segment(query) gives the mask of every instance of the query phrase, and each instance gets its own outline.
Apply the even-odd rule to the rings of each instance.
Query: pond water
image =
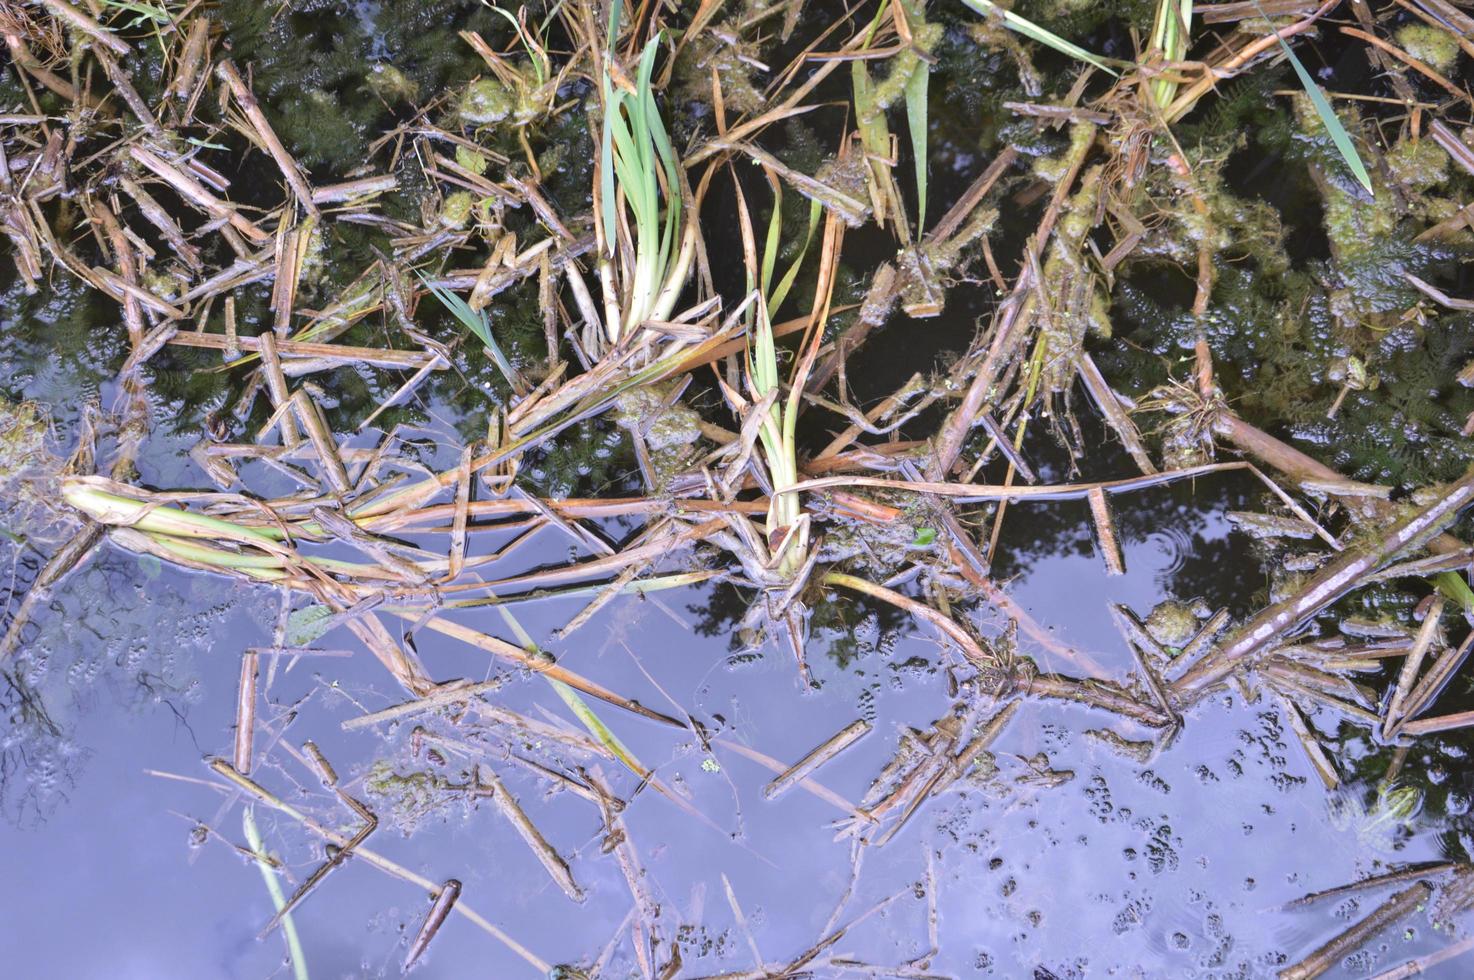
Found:
[[[836,835],[836,806],[804,791],[764,800],[771,773],[730,747],[734,742],[788,763],[858,717],[874,730],[819,773],[821,782],[848,801],[859,800],[908,728],[925,730],[951,704],[938,641],[913,625],[862,607],[845,637],[817,634],[808,651],[817,690],[802,690],[786,647],[737,656],[725,629],[731,598],[691,587],[613,603],[566,643],[564,663],[651,706],[701,719],[713,741],[709,754],[694,738],[641,720],[612,719],[618,734],[700,817],[645,788],[624,815],[665,935],[680,942],[684,977],[786,962],[853,920],[816,973],[912,968],[928,975],[1262,975],[1314,946],[1357,916],[1358,897],[1282,912],[1288,901],[1397,865],[1448,858],[1436,816],[1396,840],[1372,841],[1330,811],[1325,790],[1275,706],[1226,698],[1200,710],[1173,744],[1138,762],[1085,732],[1115,726],[1127,740],[1154,736],[1078,707],[1030,707],[993,746],[998,770],[931,801],[891,841],[862,855]],[[201,759],[230,755],[239,660],[246,647],[269,646],[278,606],[270,591],[145,564],[107,549],[65,583],[39,617],[21,668],[52,723],[13,726],[6,742],[6,911],[0,929],[14,976],[263,976],[287,974],[279,941],[254,938],[273,909],[257,870],[223,841],[240,841],[239,809],[228,806]],[[602,844],[598,813],[567,793],[543,800],[543,783],[515,770],[503,773],[587,894],[575,905],[555,886],[513,828],[488,801],[447,801],[406,833],[387,818],[367,846],[432,880],[459,879],[464,900],[548,964],[604,961],[610,976],[639,970],[625,936],[631,891]],[[1239,607],[1259,588],[1221,570],[1255,567],[1222,514],[1248,491],[1228,479],[1143,494],[1148,531],[1123,537],[1127,575],[1108,578],[1099,558],[1070,537],[1058,551],[1030,528],[1087,519],[1079,503],[1020,506],[1001,545],[1022,555],[1008,594],[1058,642],[1083,651],[1111,677],[1130,671],[1130,655],[1107,613],[1113,601],[1144,613],[1165,595],[1196,596]],[[378,758],[403,758],[408,730],[343,732],[341,722],[400,700],[363,653],[279,664],[260,712],[273,739],[315,742],[354,787]],[[350,859],[293,916],[314,976],[394,976],[429,903],[423,891]],[[538,971],[488,935],[453,917],[427,952],[422,975],[533,975]],[[348,823],[299,762],[269,748],[266,780],[329,822]],[[486,678],[496,667],[429,637],[418,648],[438,677]],[[256,810],[299,881],[322,857],[293,824]],[[1440,938],[1413,928],[1380,941],[1349,976],[1436,948]],[[535,716],[567,714],[545,684],[516,675],[497,702]],[[523,604],[518,618],[542,639],[581,607],[578,599]],[[1050,669],[1059,655],[1024,636],[1020,643]],[[631,774],[604,773],[625,794],[634,788]],[[545,558],[560,558],[558,539],[545,542]]]
[[[14,657],[0,661],[0,949],[16,977],[396,977],[430,909],[433,889],[454,878],[465,915],[450,915],[414,968],[416,976],[1268,977],[1297,962],[1379,906],[1398,885],[1301,898],[1425,863],[1468,863],[1474,854],[1469,738],[1437,734],[1389,747],[1366,724],[1304,701],[1305,722],[1343,783],[1329,792],[1293,726],[1296,718],[1269,688],[1232,685],[1169,734],[1064,700],[1027,699],[964,772],[912,768],[984,699],[950,642],[896,607],[833,588],[813,599],[804,682],[791,645],[771,637],[754,644],[741,621],[754,595],[722,579],[615,597],[567,637],[560,634],[593,592],[512,604],[517,626],[560,665],[679,722],[666,725],[597,703],[598,716],[648,772],[644,780],[591,743],[569,701],[532,672],[407,621],[405,640],[436,681],[499,682],[486,707],[410,713],[362,725],[408,697],[344,626],[261,657],[251,777],[292,812],[242,793],[209,764],[233,757],[243,657],[282,644],[289,609],[266,587],[195,572],[105,542],[34,608]],[[1234,406],[1358,478],[1400,490],[1453,478],[1471,457],[1460,433],[1474,398],[1448,380],[1474,349],[1468,315],[1420,310],[1417,341],[1385,341],[1382,385],[1345,389],[1338,418],[1331,327],[1391,259],[1378,252],[1348,256],[1335,193],[1313,182],[1291,111],[1273,107],[1268,80],[1231,88],[1210,123],[1189,116],[1183,140],[1264,121],[1263,141],[1222,149],[1233,233],[1274,224],[1271,248],[1217,257],[1219,292],[1203,324]],[[1041,670],[1127,683],[1141,672],[1113,617],[1113,604],[1144,617],[1165,600],[1252,615],[1280,583],[1273,555],[1228,518],[1266,507],[1263,485],[1240,470],[1112,497],[1125,573],[1111,575],[1084,500],[1010,503],[992,557],[1000,601],[958,603],[951,613],[985,643],[1033,660]],[[410,76],[393,83],[439,90],[483,70],[446,26],[507,30],[474,3],[222,4],[236,53],[289,146],[317,180],[346,179],[414,99],[386,84],[382,63]],[[48,453],[71,454],[89,431],[92,406],[113,410],[128,350],[115,304],[60,274],[29,296],[0,250],[0,396],[45,412]],[[1042,97],[1017,77],[1015,62],[950,18],[932,84],[933,212],[945,211],[1007,142],[1044,157],[1067,140],[1011,121],[1003,100]],[[507,391],[489,360],[461,345],[454,370],[360,433],[365,410],[394,392],[403,374],[353,366],[315,376],[318,397],[347,446],[371,447],[383,429],[414,426],[420,462],[443,470]],[[147,369],[151,428],[137,463],[139,487],[172,490],[210,486],[189,453],[206,431],[245,441],[269,413],[262,403],[234,418],[240,377],[210,373],[217,353],[167,349]],[[1104,371],[1121,390],[1140,395],[1191,360],[1191,281],[1177,267],[1124,271],[1111,283],[1113,338],[1091,338]],[[953,286],[944,316],[880,331],[846,369],[858,405],[947,364],[997,308],[983,271]],[[607,418],[583,423],[528,457],[523,484],[531,494],[642,493],[629,442]],[[368,805],[375,830],[291,912],[303,957],[293,963],[279,931],[261,935],[276,909],[242,825],[247,808],[293,892],[334,853],[308,824],[351,837],[365,822],[344,797]],[[1085,456],[1073,473],[1042,424],[1026,448],[1043,482],[1113,479],[1137,472],[1094,408],[1076,391]],[[44,507],[5,511],[6,625],[44,563],[76,526],[47,522]],[[1327,975],[1366,978],[1449,945],[1451,936],[1424,914],[1400,919]],[[551,148],[547,193],[565,213],[587,210],[589,136],[578,112],[535,134]],[[901,771],[946,781],[904,819],[857,843],[855,810],[896,758]],[[543,325],[525,283],[492,306],[498,330],[518,365],[536,364]],[[1042,193],[1029,179],[1010,182],[993,247],[1009,267],[1034,229]],[[495,568],[497,576],[555,567],[592,555],[557,527],[544,527]],[[339,222],[321,303],[386,244],[359,224]],[[222,159],[234,201],[280,200],[280,174],[259,152]],[[774,775],[858,720],[869,730],[805,783],[768,798]],[[841,293],[861,298],[872,268],[896,251],[891,236],[869,228],[848,238]],[[1452,246],[1387,247],[1450,291],[1465,284],[1464,252]],[[1108,54],[1130,54],[1124,20],[1055,9]],[[719,187],[708,202],[717,256],[737,252],[731,187]],[[1409,620],[1415,598],[1389,588],[1349,600],[1344,610]],[[817,159],[823,123],[797,124],[765,136],[770,147]],[[240,290],[243,334],[270,329],[269,284]],[[767,52],[779,65],[825,23],[838,4],[813,4],[795,38]],[[455,621],[500,638],[516,632],[497,607],[458,610]],[[241,481],[262,498],[292,485],[259,463]],[[634,517],[585,522],[621,545],[642,530]],[[691,99],[674,125],[682,137],[705,125],[712,107]],[[472,534],[469,557],[493,554],[515,532]],[[1336,66],[1344,84],[1379,92],[1360,63]],[[827,441],[834,419],[804,417],[805,446]],[[1464,709],[1474,691],[1457,677],[1438,713]],[[741,289],[741,266],[717,261],[717,289]],[[942,420],[935,409],[897,434],[926,439]],[[396,234],[425,201],[390,199]],[[324,785],[306,742],[335,769],[341,796]],[[347,340],[387,344],[388,328],[362,324]],[[1354,309],[1392,337],[1394,311]],[[706,380],[687,399],[705,410],[721,403]],[[1287,340],[1287,303],[1306,324],[1305,337]],[[933,600],[905,576],[890,584],[910,598]],[[536,831],[521,828],[501,803],[509,794]],[[848,106],[847,83],[814,97]],[[1038,64],[1057,83],[1065,69],[1045,53]],[[985,542],[993,509],[970,511]],[[1458,959],[1426,975],[1469,976]],[[665,558],[655,572],[689,567],[686,555]],[[623,801],[610,834],[600,807]],[[590,89],[576,78],[561,93],[580,100]],[[1382,690],[1395,666],[1361,680]],[[439,337],[450,321],[421,307]]]

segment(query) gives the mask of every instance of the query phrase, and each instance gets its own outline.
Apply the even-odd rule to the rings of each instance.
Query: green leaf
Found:
[[[1343,126],[1321,90],[1287,42],[1276,34],[1280,46],[1292,65],[1316,112],[1331,138],[1332,142],[1359,182],[1370,195],[1374,193],[1370,176],[1356,149],[1350,136]],[[1261,17],[1267,17],[1259,3],[1255,0],[1255,6]]]
[[[329,608],[319,603],[293,610],[288,616],[284,639],[286,646],[297,647],[306,647],[318,640],[327,631],[328,621],[332,614]]]
[[[798,253],[789,268],[768,300],[769,313],[776,313],[782,305],[795,280],[819,225],[823,209],[822,203],[817,200],[811,200],[807,232]]]
[[[1109,67],[1101,58],[1018,15],[997,5],[989,0],[963,0],[964,4],[980,14],[999,16],[1006,27],[1035,41],[1076,59],[1094,66],[1118,78],[1118,73]]]
[[[1460,604],[1466,615],[1474,615],[1474,592],[1462,576],[1455,572],[1442,572],[1434,577],[1438,590],[1450,599]]]
[[[912,547],[921,548],[929,546],[936,540],[937,534],[936,529],[929,527],[922,527],[917,529],[912,543]]]

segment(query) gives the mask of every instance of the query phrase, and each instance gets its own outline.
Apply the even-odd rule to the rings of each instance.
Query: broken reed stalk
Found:
[[[285,802],[248,776],[238,773],[224,759],[211,759],[206,762],[213,771],[255,799],[291,818],[316,835],[338,847],[345,847],[350,841],[351,837],[330,829],[296,808]],[[468,919],[508,948],[535,969],[545,974],[551,969],[550,965],[462,901],[453,906],[453,911]],[[440,885],[371,850],[360,848],[355,852],[357,857],[390,875],[415,885],[429,895],[439,895]]]
[[[425,919],[406,953],[402,966],[402,971],[407,973],[417,962],[450,914],[459,898],[462,887],[460,880],[452,878],[445,881],[433,898]]]
[[[791,788],[871,731],[871,725],[863,719],[858,719],[845,727],[815,748],[802,759],[768,783],[763,792],[764,798],[770,801],[777,799]]]
[[[1396,522],[1371,543],[1341,553],[1312,576],[1297,593],[1265,609],[1195,663],[1172,684],[1173,693],[1180,701],[1191,703],[1234,671],[1252,664],[1271,650],[1273,645],[1360,583],[1364,577],[1403,553],[1423,545],[1455,519],[1460,511],[1474,501],[1474,469],[1460,480],[1446,488],[1434,502]]]
[[[567,864],[537,828],[515,798],[508,793],[504,785],[490,766],[479,766],[474,769],[477,784],[483,783],[489,788],[494,803],[536,857],[551,878],[571,901],[582,904],[584,893],[575,880]]]

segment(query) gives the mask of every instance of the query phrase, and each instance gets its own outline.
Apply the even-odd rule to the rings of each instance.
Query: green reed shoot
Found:
[[[1148,44],[1148,50],[1160,52],[1166,62],[1181,62],[1185,57],[1190,44],[1191,21],[1193,0],[1159,0],[1152,31]],[[1174,78],[1154,78],[1149,89],[1156,106],[1164,109],[1171,104],[1176,95],[1179,84]]]
[[[783,576],[795,575],[807,556],[807,524],[802,521],[802,502],[799,492],[786,490],[799,482],[796,436],[796,421],[800,406],[799,391],[791,392],[786,402],[782,399],[781,380],[770,314],[785,301],[818,227],[823,206],[811,201],[807,233],[793,262],[776,287],[771,286],[781,244],[782,183],[771,173],[767,174],[774,197],[760,263],[753,262],[755,246],[744,200],[738,187],[742,231],[746,245],[748,289],[758,293],[747,320],[750,341],[747,356],[748,389],[762,418],[757,434],[774,488],[767,521],[768,537],[794,529],[794,535],[782,543],[777,567]]]
[[[600,210],[603,251],[600,263],[620,270],[614,296],[608,295],[614,268],[605,276],[610,342],[617,342],[647,320],[668,318],[687,276],[691,252],[680,239],[682,205],[678,164],[654,96],[652,77],[662,34],[647,43],[639,62],[633,91],[616,85],[607,68],[602,81],[604,112],[599,163]],[[608,59],[613,60],[621,4],[616,1],[611,12]]]
[[[802,504],[800,494],[790,489],[800,481],[797,462],[796,421],[800,406],[799,389],[791,391],[787,400],[783,401],[776,349],[767,303],[761,300],[756,305],[755,321],[748,353],[748,376],[751,392],[763,417],[758,432],[773,487],[767,523],[770,542],[777,533],[787,533],[792,529],[797,532],[782,544],[778,564],[780,574],[791,576],[797,572],[807,553],[808,529],[802,521]]]

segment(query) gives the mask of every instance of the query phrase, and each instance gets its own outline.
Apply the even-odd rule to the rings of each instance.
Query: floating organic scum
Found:
[[[32,638],[53,619],[68,575],[106,547],[118,555],[227,578],[281,600],[271,640],[232,654],[232,751],[208,760],[210,847],[227,840],[262,871],[298,977],[325,917],[293,914],[314,892],[341,888],[347,862],[395,877],[424,906],[401,962],[414,968],[447,921],[471,922],[513,963],[544,976],[721,974],[736,962],[670,902],[644,847],[652,808],[765,861],[742,807],[791,806],[800,792],[836,813],[852,876],[828,924],[793,949],[759,948],[731,880],[722,881],[753,975],[942,975],[958,934],[938,899],[936,837],[901,892],[856,915],[862,856],[936,816],[987,810],[988,835],[1070,773],[1038,753],[1039,701],[1063,753],[1076,718],[1149,789],[1181,762],[1210,697],[1268,727],[1281,795],[1298,767],[1364,838],[1396,848],[1427,808],[1409,781],[1436,751],[1467,756],[1471,548],[1462,513],[1474,504],[1474,302],[1461,294],[1474,176],[1456,4],[1345,5],[1361,24],[1322,37],[1330,64],[1365,52],[1375,70],[1347,83],[1379,140],[1354,141],[1286,40],[1326,24],[1327,4],[1246,3],[1020,3],[1057,33],[987,0],[938,2],[634,4],[460,2],[312,5],[0,2],[8,61],[0,91],[0,223],[16,273],[3,326],[11,368],[2,513],[15,577],[30,584],[0,639],[0,666],[30,728],[45,730]],[[1014,584],[1033,553],[1095,552],[1102,578],[1121,575],[1211,490],[1232,533],[1199,536],[1160,577],[1193,589],[1148,611],[1099,602],[1121,636],[1086,650],[1033,612]],[[376,849],[381,823],[409,833],[453,804],[498,820],[553,889],[412,871]],[[1450,822],[1442,871],[1415,863],[1370,881],[1400,890],[1317,948],[1272,950],[1291,976],[1316,976],[1428,905],[1462,911],[1474,873]],[[766,710],[802,694],[798,715],[862,688],[863,717],[832,718],[773,758],[749,744],[748,704],[724,717],[665,681],[698,675],[706,692],[775,640],[785,659],[760,675]],[[928,951],[900,965],[870,963],[843,939],[871,915],[921,892]],[[649,609],[732,643],[729,661],[628,641],[622,626]],[[323,722],[325,696],[377,755],[343,776],[299,727]],[[542,951],[497,924],[511,900],[572,905]],[[896,747],[855,800],[817,779],[838,755],[854,762],[883,738]],[[880,673],[857,656],[881,658],[909,699],[945,698],[924,729],[885,713]],[[335,658],[367,654],[391,681],[392,696],[334,675]],[[78,376],[108,397],[107,410],[35,404]],[[924,669],[885,659],[896,635],[933,640]],[[765,767],[760,803],[743,800],[726,760]],[[1313,107],[1274,91],[1281,56],[1289,59]],[[1097,56],[1061,36],[1138,48],[1135,63]],[[731,786],[734,806],[690,782],[691,761]],[[315,862],[289,896],[278,851]],[[301,701],[282,693],[306,675],[323,680]],[[262,839],[304,833],[312,849]],[[709,605],[679,610],[698,585]]]

